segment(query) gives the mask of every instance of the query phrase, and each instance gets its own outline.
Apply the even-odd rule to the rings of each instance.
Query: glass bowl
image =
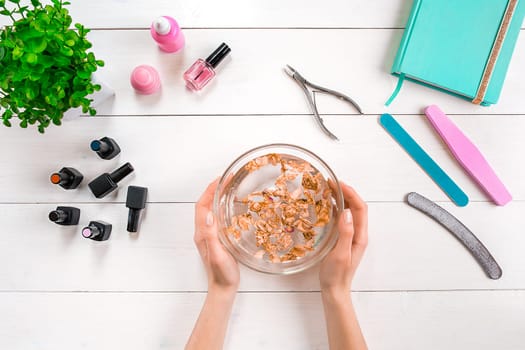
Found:
[[[337,239],[337,219],[343,208],[344,204],[342,192],[336,176],[326,163],[312,152],[297,146],[285,144],[271,144],[255,148],[243,154],[232,163],[224,173],[216,189],[214,200],[214,210],[219,226],[219,239],[229,252],[241,263],[257,271],[274,274],[290,274],[302,271],[320,262],[333,247]]]

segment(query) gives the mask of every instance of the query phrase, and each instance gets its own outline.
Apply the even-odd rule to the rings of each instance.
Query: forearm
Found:
[[[198,350],[202,349],[211,350],[218,350],[222,349],[227,328],[235,296],[235,291],[214,290],[210,289],[196,324],[185,348],[187,350]]]
[[[367,349],[366,343],[361,331],[357,318],[349,293],[343,291],[339,292],[327,291],[322,291],[322,297],[328,334],[329,346],[331,350],[360,350]]]

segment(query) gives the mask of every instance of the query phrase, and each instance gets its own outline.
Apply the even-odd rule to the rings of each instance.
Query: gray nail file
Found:
[[[502,275],[502,270],[488,250],[468,228],[455,217],[447,211],[435,203],[415,192],[410,192],[407,197],[407,201],[409,205],[419,210],[439,223],[449,231],[466,247],[481,266],[490,279],[499,279]]]

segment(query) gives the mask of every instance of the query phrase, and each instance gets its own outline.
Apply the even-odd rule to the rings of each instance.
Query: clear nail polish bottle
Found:
[[[223,42],[206,60],[198,59],[184,74],[184,79],[188,88],[194,91],[200,90],[212,80],[215,75],[215,69],[224,58],[230,53],[231,49]]]

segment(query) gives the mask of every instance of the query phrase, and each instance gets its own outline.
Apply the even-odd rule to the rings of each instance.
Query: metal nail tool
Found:
[[[324,133],[334,140],[339,140],[332,132],[330,132],[324,124],[323,120],[319,114],[316,104],[313,97],[313,92],[319,92],[328,94],[332,95],[353,105],[360,114],[364,114],[363,113],[359,105],[351,98],[343,94],[333,90],[325,88],[315,84],[309,82],[305,78],[289,65],[286,65],[284,69],[287,74],[296,81],[303,90],[307,98],[310,107],[313,113],[316,120]],[[308,86],[312,88],[312,93],[308,90]]]
[[[408,204],[418,210],[430,217],[440,224],[455,236],[469,251],[483,269],[489,278],[496,280],[502,276],[502,270],[496,261],[488,250],[483,244],[466,226],[450,213],[435,203],[415,192],[410,192],[407,197]]]

